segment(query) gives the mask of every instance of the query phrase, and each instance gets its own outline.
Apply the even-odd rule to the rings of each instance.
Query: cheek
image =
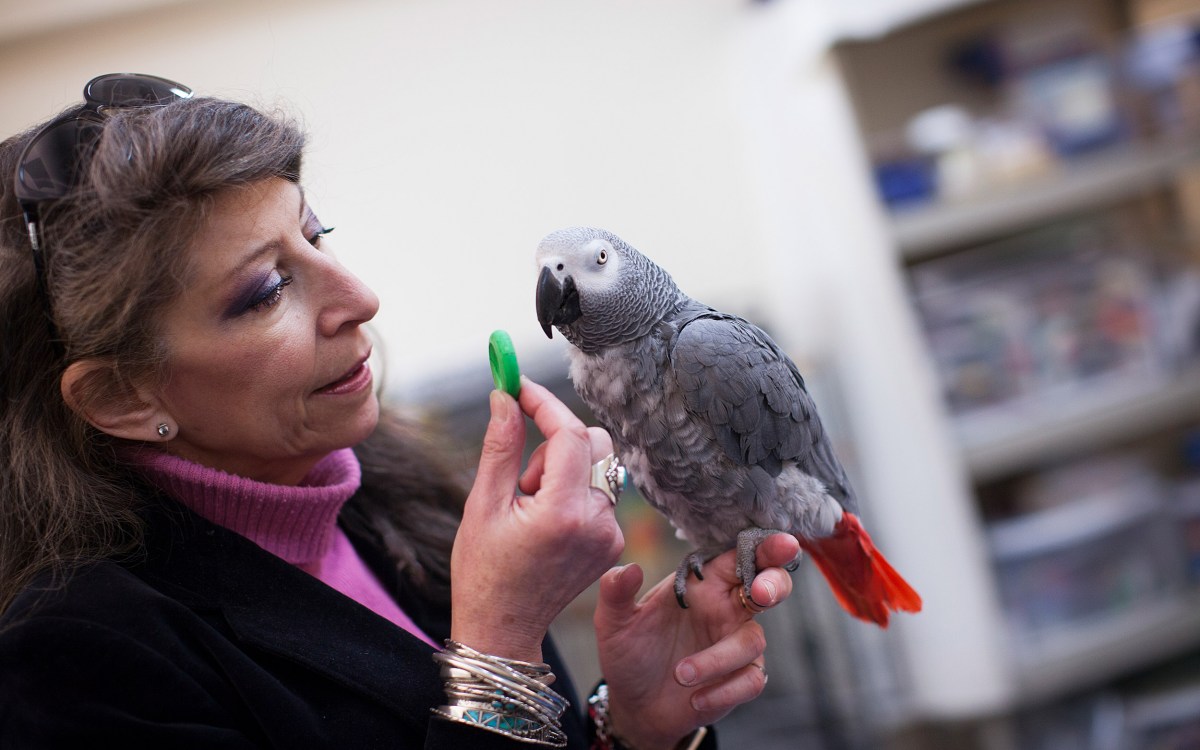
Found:
[[[171,379],[167,395],[178,403],[225,412],[247,408],[247,402],[258,402],[267,406],[303,397],[307,392],[312,370],[312,353],[301,346],[289,346],[284,342],[259,341],[252,344],[245,342],[191,351],[175,362],[171,369]]]
[[[254,392],[262,387],[258,380],[249,376],[250,371],[231,366],[227,360],[207,363],[182,363],[172,371],[166,393],[170,405],[193,411],[210,410],[213,414],[241,409],[246,401],[256,397]]]

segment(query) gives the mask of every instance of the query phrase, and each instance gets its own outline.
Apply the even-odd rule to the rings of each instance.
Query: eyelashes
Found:
[[[333,227],[325,227],[320,221],[310,207],[305,203],[302,221],[302,230],[308,242],[315,247],[318,245],[320,239],[333,231]]]
[[[292,283],[293,278],[290,274],[278,278],[274,283],[263,290],[248,302],[245,312],[259,312],[272,308],[281,301],[285,287]]]
[[[335,227],[321,227],[310,234],[307,238],[310,244],[316,247],[318,244],[321,238],[333,232]]]

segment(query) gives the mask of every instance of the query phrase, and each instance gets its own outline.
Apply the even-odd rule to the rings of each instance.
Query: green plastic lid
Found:
[[[520,380],[520,372],[514,346],[510,336],[504,330],[496,330],[491,335],[489,341],[489,357],[492,375],[497,388],[517,398],[521,389]]]

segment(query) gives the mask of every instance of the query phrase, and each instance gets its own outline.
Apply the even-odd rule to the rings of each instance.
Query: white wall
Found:
[[[669,269],[693,295],[723,305],[757,297],[768,271],[728,72],[732,33],[754,6],[743,0],[682,0],[579,2],[556,0],[465,0],[219,1],[119,0],[127,12],[75,27],[0,38],[0,134],[6,137],[80,99],[81,85],[94,74],[116,71],[151,72],[185,82],[201,93],[285,106],[303,118],[313,138],[307,180],[313,204],[324,221],[338,228],[331,241],[345,262],[377,290],[385,303],[377,321],[388,346],[389,386],[402,389],[445,371],[477,366],[486,374],[486,338],[495,327],[510,330],[523,357],[549,347],[534,318],[532,252],[541,235],[568,224],[596,224],[616,231]],[[25,3],[0,0],[0,26],[37,30]],[[72,2],[51,0],[47,13]]]

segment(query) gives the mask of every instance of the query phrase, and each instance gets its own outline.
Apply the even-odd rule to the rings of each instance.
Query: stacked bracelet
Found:
[[[555,679],[547,664],[517,661],[485,654],[448,639],[443,650],[434,654],[434,658],[440,665],[448,703],[432,710],[447,720],[473,725],[523,741],[553,747],[564,747],[567,741],[559,723],[569,704],[566,699],[548,687]]]

